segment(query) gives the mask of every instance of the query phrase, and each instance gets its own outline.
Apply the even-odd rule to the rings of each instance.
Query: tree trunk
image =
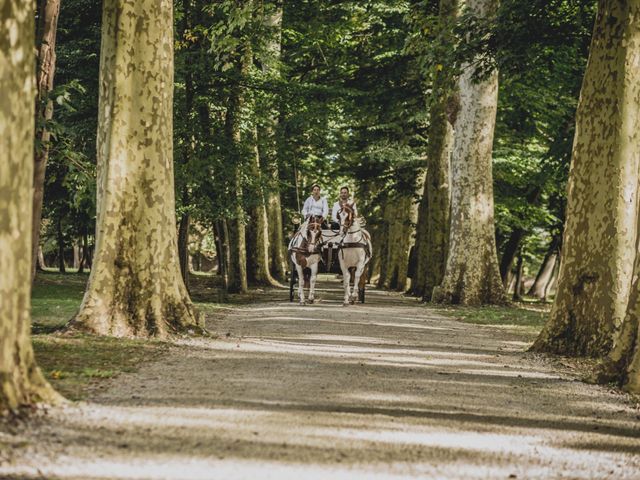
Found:
[[[509,274],[513,268],[513,263],[520,248],[520,244],[526,233],[524,229],[519,228],[515,228],[511,234],[505,245],[503,254],[500,263],[500,275],[504,286],[507,287],[509,280]]]
[[[190,217],[189,213],[185,212],[180,218],[178,234],[178,254],[180,265],[181,276],[187,290],[189,290],[189,254],[188,247],[189,239]],[[195,93],[194,89],[193,74],[191,69],[186,69],[185,76],[185,114],[189,119],[193,110],[193,102]],[[193,134],[188,133],[184,139],[184,146],[182,160],[184,166],[189,164],[194,148],[194,141]],[[190,0],[182,0],[183,13],[182,33],[183,37],[190,30],[191,18],[191,4]],[[186,183],[182,187],[181,197],[183,208],[189,204],[189,192]]]
[[[0,102],[0,211],[2,215],[0,222],[0,264],[2,271],[0,278],[0,362],[0,413],[39,402],[54,402],[62,399],[48,385],[36,364],[30,338],[31,325],[30,312],[32,257],[31,253],[33,160],[34,148],[34,84],[33,80],[34,46],[34,14],[31,3],[15,0],[8,0],[3,3],[0,27],[0,87],[3,96]]]
[[[38,249],[37,256],[36,269],[39,271],[44,271],[46,268],[46,263],[44,257],[43,251],[41,246],[40,245]]]
[[[79,312],[72,322],[73,327],[94,333],[114,336],[165,337],[174,332],[197,328],[199,319],[180,275],[175,220],[172,107],[173,101],[173,3],[168,0],[104,0],[103,9],[98,137],[97,222],[95,258],[87,289]]]
[[[518,260],[516,270],[515,283],[513,295],[513,301],[521,301],[523,294],[523,270],[524,264],[522,255],[520,253]]]
[[[541,299],[545,298],[545,292],[551,278],[558,257],[559,237],[555,236],[552,239],[551,244],[543,260],[540,268],[532,285],[527,293],[529,295]]]
[[[615,331],[625,317],[629,300],[636,247],[640,135],[638,129],[640,97],[640,69],[638,65],[638,51],[640,47],[640,3],[636,0],[629,2],[600,0],[576,118],[576,129],[568,187],[567,213],[557,294],[550,317],[534,345],[533,350],[575,355],[604,356],[610,351]]]
[[[84,273],[84,269],[88,267],[89,255],[89,251],[87,234],[86,233],[82,235],[81,246],[81,257],[79,266],[78,273]]]
[[[449,246],[446,268],[442,283],[434,289],[433,300],[439,303],[462,304],[501,304],[506,302],[505,291],[499,275],[495,239],[492,168],[492,148],[497,106],[498,76],[496,71],[491,72],[486,79],[479,81],[473,80],[474,68],[468,63],[464,67],[459,80],[460,112],[455,125],[456,130],[452,158],[452,204]],[[485,19],[494,16],[497,6],[496,0],[471,0],[466,4],[470,13]]]
[[[56,222],[56,233],[58,252],[58,268],[60,273],[66,273],[65,260],[65,250],[64,235],[62,229],[62,219],[59,217]]]
[[[251,137],[252,148],[253,152],[249,164],[252,176],[256,181],[256,185],[253,189],[252,195],[254,202],[249,211],[251,222],[246,229],[247,255],[247,281],[254,285],[276,285],[270,273],[269,266],[269,232],[266,207],[265,206],[265,198],[260,179],[261,175],[259,152],[257,144],[257,128],[254,127]]]
[[[81,257],[80,254],[80,247],[81,246],[74,242],[73,247],[73,268],[77,270],[81,269],[80,268]]]
[[[187,291],[189,288],[189,238],[190,216],[188,213],[184,213],[181,218],[178,231],[178,254],[180,265],[181,276]]]
[[[450,166],[453,143],[453,125],[459,108],[458,99],[455,89],[455,82],[451,74],[452,68],[445,68],[435,73],[432,102],[430,110],[429,143],[427,153],[427,170],[423,196],[420,205],[417,224],[416,241],[416,255],[417,261],[415,277],[412,282],[412,294],[422,296],[425,301],[431,301],[433,289],[441,283],[444,275],[448,251],[451,195],[450,182]],[[439,14],[440,28],[448,45],[452,40],[453,24],[457,16],[458,8],[458,0],[441,0]]]
[[[281,201],[278,156],[278,147],[276,137],[279,116],[278,105],[271,105],[271,114],[267,116],[265,126],[258,132],[265,146],[264,151],[261,155],[261,160],[264,170],[268,173],[270,182],[265,195],[266,201],[269,247],[269,268],[272,276],[280,281],[284,281],[287,269]],[[278,64],[281,57],[282,24],[283,12],[283,2],[277,0],[272,11],[265,16],[265,24],[271,35],[266,47],[268,52],[275,67],[265,61],[263,69],[270,79],[278,81],[281,77]]]
[[[380,284],[385,288],[401,291],[405,291],[407,283],[408,263],[411,244],[411,235],[412,225],[415,221],[417,213],[417,207],[414,203],[411,195],[404,195],[390,201],[385,208],[385,219],[388,226],[386,237],[384,262],[381,266]]]
[[[53,113],[53,102],[47,98],[53,86],[56,62],[56,37],[60,6],[60,0],[38,0],[38,14],[40,21],[38,28],[37,88],[36,113],[38,130],[35,134],[41,145],[35,150],[34,157],[32,214],[32,280],[35,276],[38,248],[39,246],[41,221],[43,205],[44,189],[46,166],[49,154],[50,133],[45,127],[45,122],[51,120]]]

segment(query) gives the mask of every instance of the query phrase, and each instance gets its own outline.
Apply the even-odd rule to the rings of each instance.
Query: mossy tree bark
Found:
[[[54,402],[61,399],[46,382],[36,364],[30,338],[31,325],[30,316],[32,256],[31,249],[32,215],[32,196],[34,141],[34,113],[35,85],[33,72],[34,56],[34,15],[32,2],[13,0],[3,0],[0,5],[2,20],[0,24],[0,138],[0,244],[0,361],[0,412],[40,402]]]
[[[36,122],[38,126],[36,135],[41,144],[34,154],[33,192],[32,207],[32,278],[35,278],[37,259],[40,237],[40,226],[42,218],[44,191],[45,175],[49,152],[50,133],[46,127],[45,122],[51,120],[53,116],[53,102],[47,97],[53,88],[56,62],[56,42],[57,26],[60,8],[60,0],[39,0],[38,5],[38,12],[39,22],[37,39],[38,43],[37,78]]]
[[[427,301],[431,300],[433,288],[441,283],[445,269],[448,249],[450,214],[450,165],[453,142],[453,125],[459,107],[455,90],[455,82],[451,66],[440,66],[434,74],[433,90],[430,110],[429,141],[427,153],[427,170],[423,193],[419,208],[416,233],[416,268],[411,290],[413,295],[420,296]],[[445,43],[450,44],[458,8],[458,0],[440,0],[439,18],[441,34]]]
[[[481,80],[474,79],[474,67],[468,64],[463,67],[458,83],[460,99],[460,110],[455,125],[455,137],[452,158],[452,204],[448,256],[442,284],[434,289],[433,300],[440,303],[463,304],[501,304],[507,300],[499,274],[495,238],[492,167],[492,150],[497,106],[498,76],[495,70]],[[496,14],[497,0],[470,0],[465,4],[469,13],[481,18],[490,18]]]
[[[532,349],[574,355],[603,356],[609,352],[616,332],[627,312],[635,257],[638,216],[638,185],[640,138],[638,118],[640,102],[640,1],[600,0],[576,118],[576,129],[568,187],[567,215],[557,293],[551,315]]]
[[[173,165],[173,137],[172,114],[173,90],[173,3],[168,0],[104,0],[103,7],[98,138],[97,224],[95,256],[87,290],[79,312],[72,322],[72,327],[94,333],[115,336],[165,337],[174,332],[198,327],[198,317],[182,280],[177,252]]]

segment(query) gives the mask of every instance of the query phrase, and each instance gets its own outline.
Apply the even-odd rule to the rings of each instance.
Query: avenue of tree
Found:
[[[100,335],[165,338],[177,332],[201,332],[203,323],[189,296],[189,274],[198,258],[212,257],[221,287],[231,293],[286,281],[286,242],[312,183],[320,183],[332,204],[341,185],[349,185],[375,242],[367,276],[380,287],[402,291],[436,303],[472,305],[503,304],[528,294],[545,301],[552,287],[557,291],[549,320],[533,346],[534,350],[601,359],[596,381],[614,381],[632,391],[640,391],[640,281],[638,180],[640,173],[640,0],[466,0],[349,0],[338,2],[315,0],[104,0],[101,13],[87,0],[39,0],[35,3],[0,0],[0,88],[7,93],[0,101],[0,228],[0,357],[0,409],[61,400],[47,384],[35,364],[30,342],[30,287],[36,271],[53,261],[62,272],[71,259],[79,271],[91,270],[81,309],[67,327]],[[524,291],[524,276],[533,278]]]

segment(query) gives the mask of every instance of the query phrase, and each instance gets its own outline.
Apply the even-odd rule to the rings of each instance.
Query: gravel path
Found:
[[[228,308],[222,318],[211,319],[209,328],[220,334],[220,340],[201,339],[177,342],[166,357],[133,373],[119,376],[86,403],[51,410],[45,419],[10,435],[0,433],[0,444],[11,445],[12,461],[0,459],[0,478],[121,479],[391,479],[408,478],[487,479],[582,478],[640,479],[640,412],[626,395],[577,381],[557,362],[524,352],[531,339],[516,330],[459,323],[398,294],[371,290],[366,304],[342,308],[338,284],[326,280],[320,284],[321,302],[303,307],[283,301]]]

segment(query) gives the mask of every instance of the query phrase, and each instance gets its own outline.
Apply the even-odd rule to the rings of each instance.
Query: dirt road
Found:
[[[210,319],[209,328],[221,335],[218,340],[201,339],[178,342],[166,356],[134,373],[120,376],[85,403],[52,410],[43,423],[11,439],[21,445],[18,458],[0,465],[0,478],[123,479],[353,479],[440,478],[463,479],[640,478],[640,413],[625,395],[575,380],[555,362],[524,352],[530,339],[517,331],[461,323],[445,317],[411,299],[393,293],[370,291],[367,304],[343,308],[338,284],[325,281],[320,286],[321,303],[302,307],[284,300],[226,309],[223,318]]]

